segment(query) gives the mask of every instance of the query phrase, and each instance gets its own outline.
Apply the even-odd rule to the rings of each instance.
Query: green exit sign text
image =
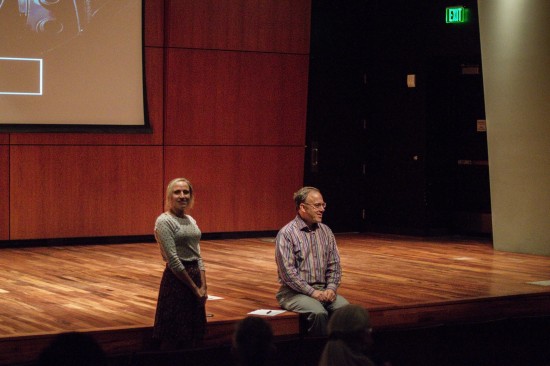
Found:
[[[466,21],[466,9],[462,6],[458,6],[454,7],[447,7],[446,10],[446,23],[465,23]]]

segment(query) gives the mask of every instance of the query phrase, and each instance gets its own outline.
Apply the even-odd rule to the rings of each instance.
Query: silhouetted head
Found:
[[[336,310],[332,315],[328,324],[328,328],[329,340],[341,340],[354,350],[366,351],[372,344],[370,317],[368,311],[361,305],[350,304]]]
[[[54,339],[40,354],[37,365],[42,366],[102,366],[107,365],[107,358],[105,353],[101,347],[91,335],[77,332],[70,332],[57,335]]]
[[[242,320],[237,324],[233,339],[233,353],[236,358],[239,365],[244,366],[259,366],[266,365],[269,358],[274,354],[275,350],[272,328],[268,322],[262,318],[258,317],[248,316]]]

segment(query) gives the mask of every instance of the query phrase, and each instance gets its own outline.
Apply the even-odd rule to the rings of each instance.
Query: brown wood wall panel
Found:
[[[152,128],[153,133],[120,134],[114,133],[107,134],[103,133],[15,133],[11,134],[11,144],[45,144],[68,145],[101,145],[106,144],[129,145],[162,145],[163,116],[163,53],[162,49],[152,48],[146,48],[144,53],[145,59],[145,76],[150,123]]]
[[[184,176],[193,183],[196,194],[195,208],[189,213],[196,218],[200,227],[203,232],[229,232],[277,230],[293,218],[295,214],[292,195],[303,183],[303,171],[304,149],[299,147],[238,147],[226,146],[222,147],[165,147],[165,186],[172,178]]]
[[[10,214],[11,218],[10,239],[58,238],[135,235],[150,235],[157,212],[162,209],[162,147],[126,146],[12,146],[10,153]]]
[[[9,169],[9,145],[0,145],[0,240],[9,240]]]
[[[308,55],[295,55],[170,49],[167,56],[167,103],[165,133],[165,144],[172,145],[303,145],[305,138],[305,122],[307,110]]]
[[[168,2],[167,22],[168,47],[175,47],[205,49],[214,49],[309,54],[311,0],[221,0],[181,1],[177,0]]]
[[[162,47],[164,43],[164,0],[144,0],[144,46],[148,47]]]

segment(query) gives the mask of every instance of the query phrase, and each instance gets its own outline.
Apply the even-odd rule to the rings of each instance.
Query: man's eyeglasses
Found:
[[[317,210],[324,209],[326,208],[326,204],[325,202],[321,203],[316,203],[314,204],[303,202],[304,205],[312,206],[313,208]]]

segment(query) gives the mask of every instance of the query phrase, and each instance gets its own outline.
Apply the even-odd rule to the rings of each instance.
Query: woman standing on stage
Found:
[[[185,178],[176,178],[168,184],[166,192],[166,211],[157,218],[154,233],[166,266],[161,280],[153,332],[153,337],[160,345],[161,349],[189,348],[198,345],[205,335],[206,323],[205,304],[207,297],[207,289],[204,264],[201,256],[199,243],[201,236],[201,232],[193,218],[185,212],[192,207],[194,200],[194,194],[192,184]]]

